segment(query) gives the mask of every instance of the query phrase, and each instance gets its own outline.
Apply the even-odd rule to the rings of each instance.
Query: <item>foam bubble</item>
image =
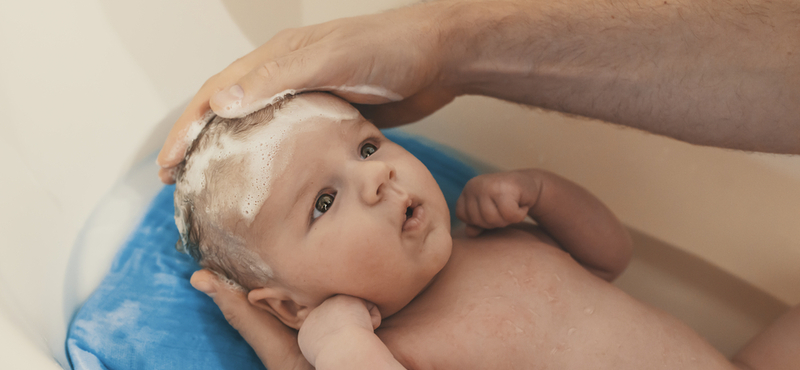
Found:
[[[290,95],[295,95],[299,93],[311,91],[337,91],[348,92],[365,95],[369,95],[381,97],[393,102],[403,100],[403,96],[397,93],[380,86],[374,85],[342,85],[338,86],[330,85],[313,88],[289,89],[282,91],[271,97],[255,101],[251,103],[246,107],[241,106],[241,100],[236,101],[230,105],[223,108],[219,115],[226,118],[230,118],[243,117],[267,106],[272,105]]]
[[[403,99],[402,95],[398,94],[383,87],[374,85],[358,85],[352,86],[342,85],[340,86],[330,86],[322,88],[326,90],[327,89],[354,93],[366,95],[370,95],[382,97],[394,102],[399,101]]]
[[[215,116],[214,112],[208,109],[201,118],[193,122],[189,125],[185,135],[184,139],[187,145],[191,144],[198,136],[202,130]]]
[[[266,107],[266,106],[273,105],[279,101],[290,95],[294,95],[304,90],[287,89],[269,98],[258,100],[251,103],[247,107],[242,107],[240,99],[228,106],[224,107],[222,111],[218,112],[220,116],[227,118],[232,118],[243,117]]]

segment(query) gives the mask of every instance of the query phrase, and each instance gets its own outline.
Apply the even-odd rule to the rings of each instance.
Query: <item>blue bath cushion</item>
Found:
[[[110,271],[95,291],[80,309],[71,322],[66,343],[68,358],[73,369],[264,369],[263,365],[254,352],[234,329],[228,325],[222,314],[210,298],[192,288],[189,282],[192,273],[200,268],[189,256],[176,251],[174,246],[179,237],[174,221],[173,192],[175,186],[165,186],[152,202],[142,221],[115,257]],[[410,136],[394,130],[385,130],[387,137],[405,148],[420,159],[429,169],[441,188],[452,211],[465,182],[477,174],[477,170],[456,154],[426,140]]]

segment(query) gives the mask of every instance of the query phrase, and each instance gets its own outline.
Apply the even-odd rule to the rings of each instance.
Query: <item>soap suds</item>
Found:
[[[274,112],[272,121],[254,129],[243,138],[236,138],[230,135],[222,135],[214,145],[201,152],[194,153],[187,164],[189,171],[183,174],[187,192],[197,194],[207,187],[206,171],[213,162],[230,159],[238,159],[244,167],[242,175],[246,180],[232,188],[226,189],[228,194],[220,194],[215,202],[207,205],[207,214],[217,218],[227,214],[231,208],[236,209],[249,228],[270,193],[273,182],[284,170],[290,158],[288,153],[293,153],[294,142],[286,139],[313,129],[318,125],[355,119],[359,117],[358,111],[349,105],[329,104],[323,97],[310,95],[295,98]]]
[[[372,85],[361,85],[351,86],[343,85],[341,86],[328,86],[321,88],[324,90],[340,91],[349,92],[365,95],[371,95],[385,98],[392,102],[403,100],[403,96],[380,86]]]
[[[241,104],[241,100],[237,100],[229,105],[222,108],[222,111],[218,112],[218,115],[225,118],[234,118],[243,117],[253,113],[270,105],[274,105],[279,101],[290,95],[295,95],[303,90],[298,91],[294,89],[287,89],[269,98],[255,101],[248,106],[243,108]]]
[[[183,158],[187,149],[194,141],[208,122],[210,122],[215,116],[214,111],[208,110],[202,117],[195,121],[191,122],[188,126],[184,127],[178,137],[182,137],[185,144],[184,146],[176,145],[171,146],[168,158]],[[157,160],[155,164],[159,164]],[[174,179],[174,172],[172,176]],[[179,151],[183,150],[183,152]]]
[[[196,139],[202,130],[215,116],[214,112],[208,109],[201,118],[193,122],[189,125],[184,138],[187,147]]]
[[[230,118],[244,117],[269,105],[273,105],[287,96],[310,91],[329,91],[334,92],[339,91],[380,97],[386,99],[390,102],[394,102],[403,100],[403,96],[383,87],[375,85],[360,85],[350,86],[346,85],[336,86],[331,85],[313,88],[293,89],[287,89],[269,98],[258,100],[251,103],[246,107],[242,107],[242,101],[238,100],[223,108],[218,114],[223,117]]]

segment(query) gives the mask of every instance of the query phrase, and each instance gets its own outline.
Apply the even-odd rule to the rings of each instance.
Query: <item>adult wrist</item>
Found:
[[[497,0],[461,0],[438,2],[441,7],[440,22],[441,77],[440,84],[464,94],[472,94],[495,95],[490,92],[498,83],[521,73],[525,74],[532,69],[531,61],[525,57],[529,54],[525,49],[526,40],[530,37],[530,25],[533,21],[530,12],[535,3]]]

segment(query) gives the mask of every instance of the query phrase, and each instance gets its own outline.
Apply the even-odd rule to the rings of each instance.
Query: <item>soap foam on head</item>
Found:
[[[242,101],[238,100],[223,108],[219,115],[226,118],[231,118],[242,117],[274,104],[290,95],[295,95],[302,92],[313,91],[347,92],[355,94],[376,96],[385,99],[389,102],[401,101],[403,96],[380,86],[374,85],[360,85],[350,86],[346,85],[334,86],[330,85],[313,88],[289,89],[285,90],[269,98],[258,100],[251,103],[246,107],[242,107]]]
[[[360,113],[354,108],[345,104],[332,104],[326,99],[333,99],[322,94],[308,94],[296,97],[274,112],[272,121],[250,131],[245,137],[221,136],[214,146],[193,155],[190,159],[190,170],[183,176],[189,193],[198,193],[207,188],[206,170],[212,162],[226,160],[243,166],[241,181],[231,188],[215,202],[207,205],[207,214],[222,217],[235,209],[249,228],[270,192],[273,181],[278,178],[287,165],[294,147],[294,141],[290,138],[316,128],[321,124],[357,119]]]
[[[196,139],[202,130],[215,116],[214,112],[208,109],[201,118],[191,123],[186,131],[184,138],[187,147]]]

